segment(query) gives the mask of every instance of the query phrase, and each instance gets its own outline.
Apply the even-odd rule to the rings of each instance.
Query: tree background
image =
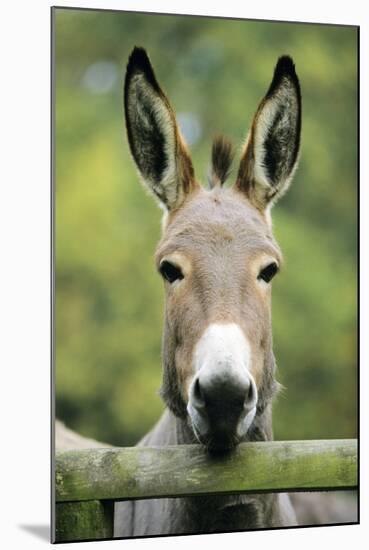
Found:
[[[279,380],[285,387],[274,406],[275,439],[343,438],[356,437],[357,415],[357,29],[353,27],[97,11],[54,9],[55,79],[55,253],[56,260],[55,345],[56,415],[81,434],[117,445],[133,445],[151,427],[164,408],[157,392],[161,382],[161,329],[163,317],[163,288],[152,258],[160,233],[160,210],[139,184],[125,135],[122,88],[128,55],[136,44],[147,48],[159,81],[177,113],[178,120],[192,152],[197,177],[205,183],[213,135],[223,132],[240,147],[258,103],[268,88],[278,56],[288,54],[294,58],[303,93],[302,151],[300,165],[290,190],[273,210],[274,232],[285,256],[285,267],[273,284],[273,333]],[[238,165],[235,157],[233,179]]]

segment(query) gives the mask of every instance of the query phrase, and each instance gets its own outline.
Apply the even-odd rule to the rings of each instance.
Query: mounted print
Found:
[[[357,317],[358,75],[358,27],[66,8],[52,8],[52,24],[54,293],[52,510],[54,542],[215,533],[294,527],[341,525],[358,522],[357,477],[358,396]]]

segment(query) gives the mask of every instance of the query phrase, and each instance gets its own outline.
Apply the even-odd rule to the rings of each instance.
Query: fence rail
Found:
[[[60,451],[56,453],[55,473],[56,517],[56,542],[113,537],[113,501],[118,500],[200,495],[206,493],[229,493],[284,492],[294,490],[337,490],[357,488],[357,440],[319,440],[314,441],[265,442],[242,444],[230,455],[209,455],[198,445],[175,446],[162,448],[136,447],[124,448],[86,449],[71,451]]]

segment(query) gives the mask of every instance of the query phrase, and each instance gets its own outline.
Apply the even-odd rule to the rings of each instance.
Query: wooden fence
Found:
[[[267,442],[242,444],[230,455],[208,455],[200,445],[175,446],[162,448],[137,447],[123,448],[86,449],[71,451],[57,451],[55,464],[55,493],[56,507],[55,542],[113,538],[114,501],[136,499],[200,495],[206,493],[243,493],[354,489],[357,485],[357,440],[319,440],[315,441]]]

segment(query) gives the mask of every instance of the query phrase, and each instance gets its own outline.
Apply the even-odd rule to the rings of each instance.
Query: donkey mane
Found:
[[[230,174],[231,165],[234,157],[234,154],[232,142],[226,137],[221,135],[215,137],[212,145],[211,164],[208,179],[209,188],[211,189],[217,186],[222,186]]]

